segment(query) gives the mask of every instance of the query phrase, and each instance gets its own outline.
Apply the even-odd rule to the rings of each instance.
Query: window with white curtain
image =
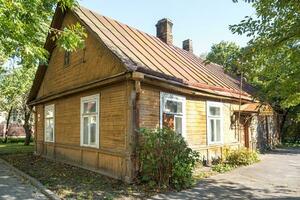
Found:
[[[168,127],[172,129],[178,133],[184,136],[185,134],[185,97],[180,96],[167,93],[161,92],[161,100],[160,98],[161,104],[161,117],[160,121],[161,127]]]
[[[81,146],[85,146],[99,148],[99,94],[95,95],[94,95],[81,98]]]
[[[45,142],[54,142],[55,132],[55,109],[54,104],[50,105],[45,106],[44,113],[45,118],[44,127],[44,134]]]
[[[208,144],[213,144],[222,143],[223,141],[223,104],[218,102],[207,102],[207,132]]]

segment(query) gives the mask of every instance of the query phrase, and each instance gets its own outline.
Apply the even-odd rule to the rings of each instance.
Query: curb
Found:
[[[21,171],[10,164],[6,161],[0,158],[0,162],[1,162],[7,166],[14,172],[21,177],[27,180],[34,186],[42,193],[48,198],[51,200],[60,200],[61,198],[53,192],[45,187],[44,185],[34,178]]]

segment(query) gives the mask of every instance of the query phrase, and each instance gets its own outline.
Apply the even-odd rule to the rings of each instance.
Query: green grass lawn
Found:
[[[8,143],[6,144],[0,144],[0,155],[4,155],[19,154],[24,154],[33,153],[34,149],[33,143],[28,146],[24,146],[24,144],[22,143]]]
[[[23,143],[15,144],[10,143],[6,144],[0,144],[0,157],[8,162],[15,167],[38,180],[49,189],[58,195],[63,199],[144,199],[162,191],[151,189],[146,185],[140,184],[127,184],[121,181],[101,175],[101,174],[66,164],[49,160],[39,156],[33,155],[34,147],[33,145],[28,146],[24,146]],[[195,173],[195,180],[200,180],[216,173],[211,171],[204,172],[199,167],[199,171]]]
[[[49,189],[53,191],[63,199],[138,199],[142,199],[150,196],[156,193],[156,191],[150,191],[145,185],[131,184],[127,184],[121,181],[113,179],[91,171],[58,162],[52,161],[39,156],[33,155],[34,147],[33,145],[25,146],[22,143],[16,144],[7,143],[9,144],[0,144],[0,157],[8,162],[15,167],[38,180]]]

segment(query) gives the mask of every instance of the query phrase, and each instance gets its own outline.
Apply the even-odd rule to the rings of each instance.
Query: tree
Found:
[[[221,42],[217,44],[213,44],[212,48],[211,46],[211,51],[207,54],[206,59],[206,63],[213,62],[222,66],[223,66],[225,71],[231,74],[235,75],[239,75],[238,58],[240,52],[240,48],[239,46],[232,42],[221,41]]]
[[[28,66],[36,65],[42,62],[47,62],[47,58],[48,52],[43,47],[46,37],[49,32],[55,33],[56,38],[60,45],[68,51],[72,51],[83,45],[83,38],[85,35],[83,28],[79,24],[67,27],[64,31],[56,30],[50,28],[50,23],[56,7],[58,5],[60,9],[74,8],[78,5],[76,0],[51,0],[47,1],[35,0],[28,1],[20,0],[9,1],[5,0],[0,0],[0,58],[11,58],[15,57],[19,58],[21,62]]]
[[[238,24],[229,26],[233,33],[244,34],[251,38],[247,46],[243,51],[240,57],[242,65],[242,70],[249,74],[249,80],[254,84],[260,88],[259,93],[260,98],[271,103],[276,110],[280,111],[283,115],[284,120],[290,111],[299,111],[299,109],[294,109],[300,105],[300,55],[300,0],[263,0],[255,1],[252,5],[256,11],[256,17],[247,16]],[[295,118],[300,119],[298,112]],[[283,123],[280,127],[284,127]]]
[[[32,129],[32,123],[31,108],[28,107],[26,103],[27,98],[34,76],[35,68],[29,67],[31,68],[22,67],[18,66],[18,67],[11,70],[4,76],[0,83],[0,109],[8,113],[6,125],[6,130],[4,136],[4,141],[8,140],[7,139],[7,134],[12,112],[14,111],[19,113],[22,115],[23,125],[26,135],[25,145],[28,145],[31,137]]]
[[[8,0],[0,0],[0,85],[1,89],[0,104],[0,108],[8,112],[7,123],[7,128],[9,124],[11,113],[15,110],[22,111],[24,118],[24,128],[26,132],[26,145],[31,138],[31,110],[26,104],[27,97],[36,69],[39,64],[47,64],[48,56],[49,52],[44,49],[45,40],[48,34],[53,35],[52,39],[56,40],[57,44],[62,48],[68,51],[74,51],[78,48],[82,48],[84,44],[84,40],[87,36],[84,29],[79,23],[65,27],[64,30],[58,30],[50,27],[51,20],[56,8],[64,10],[69,9],[74,9],[78,4],[76,0],[51,0],[47,1],[35,0],[26,1],[22,0],[6,1]],[[7,68],[7,61],[12,59],[15,63],[13,68]]]

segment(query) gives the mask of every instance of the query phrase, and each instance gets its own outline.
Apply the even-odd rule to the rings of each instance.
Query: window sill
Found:
[[[225,144],[222,142],[217,142],[215,143],[208,143],[208,146],[214,146],[218,147],[219,146],[223,146]]]
[[[56,144],[53,140],[53,142],[49,141],[44,141],[44,144],[48,145],[53,146]]]
[[[55,141],[43,141],[46,143],[55,143]]]
[[[99,145],[87,145],[81,144],[80,147],[89,148],[95,149],[99,149]]]

